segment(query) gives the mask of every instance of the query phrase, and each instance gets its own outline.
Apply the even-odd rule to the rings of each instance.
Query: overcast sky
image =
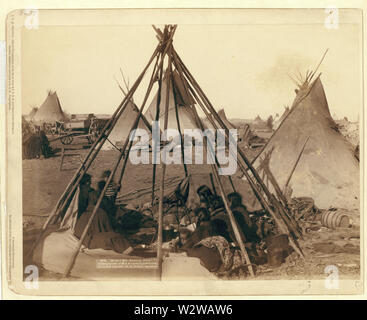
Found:
[[[262,12],[251,10],[237,10],[234,17],[231,13],[212,15],[196,14],[190,23],[190,15],[181,14],[174,40],[174,46],[189,69],[217,109],[224,108],[228,118],[250,119],[259,114],[263,118],[282,112],[285,105],[292,105],[295,86],[287,75],[305,74],[307,69],[314,69],[325,50],[330,49],[320,69],[331,113],[339,118],[345,116],[356,121],[362,104],[362,49],[360,15],[358,11],[339,12],[339,29],[327,29],[324,24],[325,10],[283,10]],[[23,113],[28,113],[32,107],[41,105],[49,89],[56,90],[63,109],[70,113],[112,113],[121,101],[122,95],[115,82],[114,75],[121,83],[120,66],[131,83],[135,81],[150,57],[157,44],[155,33],[151,26],[156,20],[149,21],[140,15],[136,24],[119,24],[118,21],[124,21],[124,11],[110,17],[105,12],[96,24],[89,23],[66,25],[42,25],[43,21],[47,21],[47,12],[40,16],[41,28],[34,30],[24,29],[22,35],[22,97]],[[134,98],[139,103],[146,87],[147,78],[144,85]]]

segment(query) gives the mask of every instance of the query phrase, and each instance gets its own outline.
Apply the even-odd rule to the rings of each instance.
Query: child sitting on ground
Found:
[[[115,203],[116,198],[117,194],[119,191],[120,187],[117,183],[112,180],[111,180],[107,187],[105,194],[106,197],[113,203]],[[102,174],[101,178],[106,184],[111,174],[111,171],[109,170],[105,170]]]

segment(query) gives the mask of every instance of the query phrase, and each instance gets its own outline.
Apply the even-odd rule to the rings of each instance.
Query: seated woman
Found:
[[[197,193],[199,197],[200,201],[200,206],[206,207],[210,214],[221,208],[225,208],[222,200],[220,196],[216,195],[214,195],[209,187],[205,185],[201,185],[197,190]]]
[[[228,199],[230,203],[230,207],[232,211],[237,223],[239,227],[242,231],[243,242],[258,242],[261,240],[257,234],[257,226],[252,220],[246,207],[242,202],[242,197],[238,192],[233,192],[228,195]]]
[[[112,227],[114,227],[116,223],[116,215],[117,207],[111,198],[110,198],[105,195],[102,200],[101,204],[101,208],[106,212],[110,220]],[[98,182],[98,188],[97,192],[94,192],[94,194],[97,198],[97,201],[99,196],[102,192],[106,184],[106,182],[102,180]]]
[[[114,232],[107,214],[100,206],[97,210],[84,238],[83,243],[87,248],[92,249],[100,248],[108,250],[113,250],[118,253],[127,254],[131,253],[133,249],[125,238],[120,234]],[[91,188],[90,187],[90,183],[91,177],[88,175],[81,185],[79,203],[79,213],[77,222],[75,228],[75,235],[80,239],[91,218],[93,212],[98,199],[98,193]]]

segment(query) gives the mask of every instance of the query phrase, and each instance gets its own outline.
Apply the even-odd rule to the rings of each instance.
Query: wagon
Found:
[[[100,133],[102,129],[108,120],[109,119],[99,119],[94,116],[94,114],[83,114],[79,115],[72,115],[71,120],[67,122],[56,122],[56,130],[59,134],[59,138],[64,145],[68,145],[72,143],[75,136],[88,139],[88,143],[92,144],[96,140]]]

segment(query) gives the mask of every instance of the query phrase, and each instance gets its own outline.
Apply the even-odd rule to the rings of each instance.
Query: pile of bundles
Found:
[[[354,155],[359,162],[359,148],[360,150],[359,143],[359,126],[358,122],[351,122],[346,118],[342,119],[344,120],[337,121],[337,125],[338,129],[347,140],[352,144],[355,149],[354,150]]]
[[[309,197],[299,197],[295,198],[292,198],[288,205],[292,214],[295,219],[303,228],[307,232],[319,230],[322,226],[330,229],[343,228],[348,228],[351,226],[350,221],[348,214],[346,214],[348,210],[339,209],[332,207],[325,209],[320,209],[315,206],[314,200]]]
[[[358,122],[351,122],[346,118],[344,118],[344,119],[340,121],[336,121],[338,129],[342,134],[352,145],[357,146],[359,143],[359,127]]]
[[[289,204],[288,205],[292,213],[294,218],[298,221],[315,221],[317,218],[317,214],[319,214],[320,210],[315,206],[314,201],[312,198],[308,197],[295,197],[297,198],[292,198]]]

